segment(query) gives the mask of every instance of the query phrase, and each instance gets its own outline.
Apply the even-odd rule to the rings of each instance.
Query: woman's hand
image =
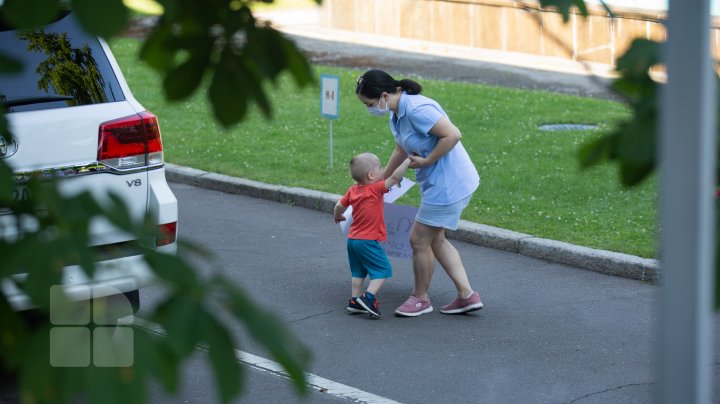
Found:
[[[411,155],[407,157],[411,160],[409,167],[415,169],[421,168],[429,165],[432,164],[427,158],[421,156],[416,154]]]

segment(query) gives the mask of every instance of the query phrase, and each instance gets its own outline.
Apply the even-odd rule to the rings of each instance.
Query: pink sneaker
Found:
[[[430,302],[429,298],[421,299],[416,296],[413,293],[404,303],[395,310],[395,314],[399,316],[414,317],[423,314],[432,312],[433,308]]]
[[[477,292],[473,292],[468,298],[463,298],[459,297],[455,299],[451,304],[445,305],[441,307],[440,312],[446,314],[458,314],[470,312],[482,309],[483,305]]]

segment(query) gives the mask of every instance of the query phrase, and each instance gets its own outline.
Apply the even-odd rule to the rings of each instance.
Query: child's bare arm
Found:
[[[334,211],[334,215],[335,223],[338,223],[342,221],[345,221],[347,219],[342,214],[346,211],[347,207],[343,205],[338,201],[335,206]]]
[[[392,174],[390,177],[385,180],[385,188],[388,189],[397,184],[400,183],[406,171],[411,163],[411,160],[407,157],[398,167]]]

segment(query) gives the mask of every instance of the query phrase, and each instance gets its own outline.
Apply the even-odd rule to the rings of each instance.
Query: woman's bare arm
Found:
[[[420,168],[433,164],[455,147],[462,137],[462,135],[458,128],[445,117],[441,117],[430,130],[430,134],[439,138],[438,142],[432,152],[425,157],[414,155],[409,156],[412,161],[410,168]]]
[[[394,171],[398,168],[407,157],[407,153],[401,148],[399,144],[397,144],[395,149],[388,160],[383,173],[383,178],[387,179],[392,175]]]

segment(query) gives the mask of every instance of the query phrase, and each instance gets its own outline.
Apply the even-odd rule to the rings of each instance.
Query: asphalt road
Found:
[[[349,276],[343,237],[329,214],[293,206],[174,183],[170,184],[180,203],[180,236],[210,250],[215,256],[214,263],[194,261],[202,273],[220,271],[247,290],[254,300],[278,314],[315,355],[309,373],[383,398],[405,403],[481,402],[486,403],[654,403],[655,301],[659,288],[645,283],[586,271],[506,252],[454,241],[463,258],[472,283],[482,296],[486,308],[470,315],[448,316],[436,312],[416,318],[392,317],[392,310],[406,298],[412,285],[411,262],[391,259],[396,274],[379,293],[384,315],[380,320],[346,313],[345,306],[349,293]],[[325,394],[315,390],[306,401],[297,398],[286,379],[250,368],[246,382],[247,394],[237,402],[339,402],[331,387]],[[201,351],[185,368],[183,390],[178,397],[166,396],[157,385],[153,390],[153,402],[216,402],[217,394]],[[431,299],[436,307],[452,300],[455,291],[447,276],[438,267],[431,289]],[[233,329],[240,350],[266,358],[267,354],[240,327]],[[146,312],[162,292],[155,286],[140,291]]]
[[[486,305],[483,310],[468,315],[448,316],[436,312],[416,318],[397,318],[390,314],[405,299],[412,288],[411,262],[392,259],[395,275],[378,294],[385,316],[378,320],[344,311],[350,288],[343,236],[328,214],[278,203],[172,183],[180,208],[180,236],[214,253],[213,262],[192,260],[201,273],[221,272],[248,291],[254,300],[278,314],[315,355],[309,372],[323,378],[324,393],[315,388],[306,399],[297,396],[288,379],[245,365],[244,393],[237,403],[318,403],[350,401],[337,396],[338,386],[351,388],[357,402],[370,396],[379,402],[428,403],[655,403],[655,304],[659,287],[460,242],[453,242],[462,255],[471,281]],[[442,53],[418,52],[417,44],[399,41],[390,44],[375,36],[344,38],[336,33],[327,34],[312,22],[286,26],[286,32],[314,62],[360,68],[381,67],[399,76],[407,74],[605,98],[614,98],[603,86],[607,78],[591,79],[581,73],[567,71],[567,64],[545,65],[548,60],[511,60],[515,55],[486,53],[471,60],[445,48]],[[168,396],[158,384],[151,387],[151,403],[205,403],[220,402],[205,353],[199,350],[183,367],[180,393]],[[436,308],[453,299],[454,287],[438,267],[430,293]],[[269,357],[240,327],[231,328],[239,350],[262,357]],[[142,308],[138,315],[143,318],[163,294],[161,286],[141,289]],[[717,342],[713,361],[715,380],[719,380]],[[719,383],[715,382],[714,398],[720,403]]]

